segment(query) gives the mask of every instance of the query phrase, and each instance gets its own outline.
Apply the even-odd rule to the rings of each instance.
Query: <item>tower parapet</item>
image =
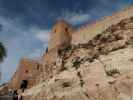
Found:
[[[54,48],[57,47],[66,45],[64,46],[66,46],[70,44],[71,42],[71,37],[74,30],[75,29],[71,26],[73,25],[71,25],[65,21],[63,20],[59,20],[55,25],[52,30],[49,43],[48,50],[49,51]]]

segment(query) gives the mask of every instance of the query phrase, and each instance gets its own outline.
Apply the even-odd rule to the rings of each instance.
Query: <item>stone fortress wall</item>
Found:
[[[50,36],[50,38],[48,46],[48,52],[43,55],[42,60],[44,62],[48,64],[54,63],[56,60],[58,56],[58,49],[61,48],[65,48],[65,47],[70,45],[71,43],[72,34],[74,30],[73,26],[68,23],[67,22],[63,20],[61,20],[57,21],[57,22],[52,29]]]
[[[116,13],[111,16],[106,17],[102,19],[101,20],[91,24],[85,25],[87,26],[82,27],[75,31],[72,35],[72,44],[74,44],[74,45],[86,43],[91,39],[98,34],[99,34],[111,26],[116,24],[120,22],[122,20],[128,18],[133,17],[133,7],[129,7],[125,9]]]

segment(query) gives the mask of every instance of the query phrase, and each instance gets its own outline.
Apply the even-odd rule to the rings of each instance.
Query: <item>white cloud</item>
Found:
[[[30,53],[28,57],[32,59],[40,59],[42,52],[42,50],[40,49],[34,49],[36,50],[32,51],[31,55]]]
[[[42,42],[46,43],[47,41],[48,43],[50,30],[41,30],[37,32],[36,37],[38,39]]]
[[[65,17],[65,21],[66,20],[71,23],[75,25],[81,24],[89,20],[90,19],[90,15],[88,14],[77,14],[73,15],[69,15]]]
[[[46,48],[47,48],[49,37],[50,30],[48,29],[42,30],[36,29],[35,31],[34,29],[35,37],[36,39],[43,43],[43,48],[38,49],[34,49],[28,56],[29,58],[36,59],[40,59],[40,58],[42,54],[43,53],[44,53]]]
[[[86,13],[83,13],[82,11],[78,13],[76,12],[69,12],[65,11],[62,15],[63,16],[58,18],[63,18],[70,23],[74,25],[77,25],[82,24],[88,21],[88,19],[89,21],[91,17],[90,14]]]

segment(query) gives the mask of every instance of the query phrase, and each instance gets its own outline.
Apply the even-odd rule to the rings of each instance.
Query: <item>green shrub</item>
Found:
[[[79,68],[81,61],[78,59],[76,59],[73,63],[73,68],[74,66],[77,70]]]

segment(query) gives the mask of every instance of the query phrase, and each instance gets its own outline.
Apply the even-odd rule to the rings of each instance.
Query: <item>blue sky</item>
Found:
[[[7,49],[7,57],[4,62],[0,64],[0,66],[2,73],[2,78],[1,83],[5,82],[9,80],[16,69],[18,65],[21,58],[23,57],[27,57],[35,59],[39,58],[42,55],[45,50],[47,46],[49,35],[50,30],[55,22],[59,19],[64,19],[70,23],[78,27],[82,25],[99,19],[104,16],[110,15],[114,12],[115,12],[128,6],[133,4],[133,0],[0,0],[0,25],[2,25],[2,29],[0,32],[0,41],[3,42]]]

